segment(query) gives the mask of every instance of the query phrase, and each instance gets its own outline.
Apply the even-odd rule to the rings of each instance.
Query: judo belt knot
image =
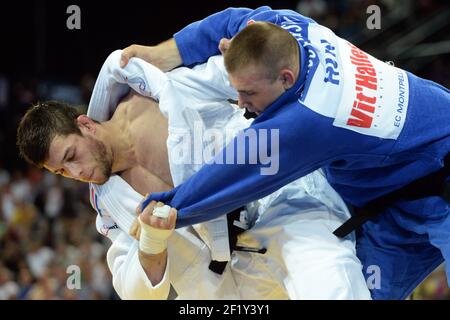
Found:
[[[244,207],[241,207],[227,214],[228,235],[230,251],[230,255],[234,251],[240,251],[257,253],[261,254],[265,254],[267,250],[265,247],[260,249],[237,246],[237,241],[238,235],[247,230],[246,227],[239,223],[241,220],[241,212],[246,210]],[[209,265],[209,269],[214,272],[218,274],[222,274],[226,267],[228,261],[220,261],[212,260]]]

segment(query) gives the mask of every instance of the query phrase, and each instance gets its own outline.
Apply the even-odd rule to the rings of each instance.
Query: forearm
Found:
[[[176,210],[171,209],[167,206],[160,205],[153,208],[148,208],[143,212],[140,213],[138,220],[140,225],[139,244],[138,254],[140,263],[149,280],[150,280],[153,286],[158,285],[164,277],[167,267],[167,262],[168,256],[167,251],[168,239],[173,231],[176,217]],[[170,229],[163,229],[169,225]],[[150,215],[150,210],[153,213]]]
[[[168,270],[170,263],[166,258],[164,263],[165,267],[161,277],[158,282],[150,280],[149,273],[151,274],[152,270],[145,270],[140,260],[139,255],[138,243],[124,233],[122,233],[113,243],[109,249],[107,255],[108,266],[113,276],[113,285],[119,296],[123,299],[137,299],[142,300],[167,299],[170,288],[170,283]]]
[[[161,43],[156,47],[160,52],[159,54],[155,54],[154,59],[154,65],[158,66],[162,71],[169,71],[177,67],[182,65],[182,59],[176,42],[174,38],[168,40]]]
[[[160,283],[164,276],[167,265],[167,249],[158,254],[147,254],[139,250],[139,259],[140,263],[148,278],[151,282],[153,286],[157,285]]]

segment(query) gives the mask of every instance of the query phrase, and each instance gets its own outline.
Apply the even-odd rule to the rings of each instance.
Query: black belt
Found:
[[[235,250],[242,251],[246,251],[260,253],[264,254],[267,250],[265,248],[259,249],[245,248],[237,246],[237,238],[239,234],[246,230],[235,225],[234,221],[240,221],[240,212],[245,210],[243,206],[226,215],[227,216],[230,253],[231,254]],[[222,274],[227,264],[227,261],[220,261],[212,260],[209,265],[209,269],[215,273]],[[245,109],[244,118],[248,119],[257,117],[256,113],[252,113]],[[237,104],[237,101],[229,99],[228,101],[231,103]]]
[[[227,220],[230,254],[235,250],[240,251],[244,251],[260,253],[264,254],[267,250],[264,248],[260,249],[246,248],[237,246],[237,241],[238,235],[246,230],[234,224],[234,221],[240,221],[240,215],[241,211],[245,210],[243,206],[233,211],[227,215]],[[222,274],[226,267],[228,261],[220,261],[212,260],[209,265],[209,269],[214,272],[218,274]]]
[[[399,189],[375,199],[371,201],[361,208],[356,208],[353,216],[333,232],[338,237],[344,237],[361,226],[362,224],[378,215],[393,204],[396,200],[416,200],[425,198],[431,196],[440,196],[448,202],[450,203],[450,181],[446,181],[450,175],[450,153],[444,158],[444,165],[441,169],[426,176],[420,178]]]

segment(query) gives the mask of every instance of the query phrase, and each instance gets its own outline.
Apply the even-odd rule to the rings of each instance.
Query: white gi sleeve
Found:
[[[110,54],[105,61],[97,78],[90,101],[87,115],[92,118],[98,121],[104,121],[108,120],[115,110],[121,98],[125,96],[129,92],[131,88],[141,95],[159,100],[160,94],[169,80],[166,74],[154,66],[139,58],[131,58],[128,63],[124,68],[120,68],[120,62],[122,50],[116,50]]]
[[[198,65],[191,69],[185,67],[181,67],[167,73],[167,74],[171,81],[182,85],[184,87],[176,86],[178,90],[183,90],[187,96],[196,98],[202,102],[207,101],[221,101],[229,99],[237,100],[237,92],[231,85],[224,64],[223,57],[222,55],[210,57],[206,63]]]

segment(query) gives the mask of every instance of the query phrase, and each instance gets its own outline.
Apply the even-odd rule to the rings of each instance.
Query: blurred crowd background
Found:
[[[0,299],[118,299],[111,285],[111,276],[106,264],[107,239],[99,235],[95,229],[95,214],[90,205],[87,185],[59,177],[29,166],[18,157],[15,142],[16,128],[24,112],[36,101],[54,99],[63,100],[85,109],[102,62],[111,51],[135,43],[152,45],[166,39],[187,24],[230,6],[243,6],[255,8],[262,5],[295,10],[314,19],[378,58],[392,61],[398,66],[450,88],[450,7],[447,0],[388,0],[372,1],[358,0],[338,1],[314,0],[292,1],[212,1],[206,4],[191,2],[160,5],[153,2],[119,3],[76,1],[39,1],[35,1],[1,4],[0,25],[2,43],[0,68]],[[450,299],[450,295],[444,270],[441,265],[414,293],[410,299]],[[67,30],[66,25],[66,7],[75,3],[81,8],[81,30]],[[374,3],[381,8],[381,30],[369,30],[366,25],[368,7]],[[73,264],[81,269],[81,289],[67,289],[68,268]]]

